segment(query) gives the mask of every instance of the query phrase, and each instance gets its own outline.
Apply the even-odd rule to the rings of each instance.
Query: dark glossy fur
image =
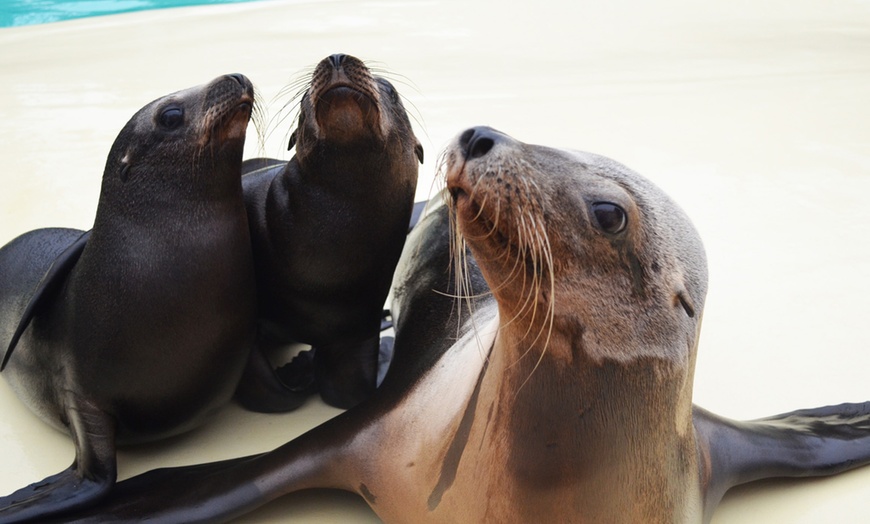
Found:
[[[241,185],[241,161],[245,132],[254,101],[251,81],[240,75],[227,75],[202,86],[163,97],[142,108],[121,131],[108,156],[94,228],[89,232],[66,229],[41,229],[24,234],[0,249],[0,347],[7,349],[8,365],[2,373],[21,400],[47,423],[71,434],[77,448],[71,468],[0,499],[0,523],[32,519],[92,503],[111,489],[116,478],[115,443],[148,441],[189,430],[231,399],[253,343],[255,305],[253,263]]]
[[[381,315],[394,269],[400,255],[411,216],[419,162],[424,158],[398,94],[387,80],[373,76],[361,61],[348,55],[333,55],[320,62],[301,101],[298,126],[292,137],[297,153],[288,163],[265,158],[246,161],[243,183],[255,258],[262,347],[272,342],[299,342],[315,346],[313,370],[316,388],[327,403],[347,408],[368,397],[375,388]],[[246,406],[266,412],[287,409],[304,399],[304,394],[287,397],[280,391],[253,390],[241,390],[240,398]],[[262,385],[268,381],[256,378],[252,383]],[[264,364],[255,363],[263,372]]]

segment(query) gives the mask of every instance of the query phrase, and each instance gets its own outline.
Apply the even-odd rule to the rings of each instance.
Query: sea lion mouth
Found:
[[[213,118],[209,134],[206,143],[213,141],[221,143],[238,140],[244,140],[246,135],[247,127],[253,111],[254,105],[253,99],[245,93],[238,102],[232,105],[226,104],[226,109],[222,111]]]
[[[504,249],[510,246],[515,250],[520,249],[518,245],[511,241],[513,228],[501,213],[501,203],[497,197],[485,192],[481,201],[475,193],[480,193],[480,189],[486,189],[485,182],[478,181],[473,188],[468,185],[467,176],[464,169],[448,171],[447,180],[447,189],[451,196],[450,204],[458,223],[464,232],[464,237],[476,243],[484,241],[493,242],[495,249]]]
[[[208,144],[220,145],[226,143],[245,139],[248,123],[255,109],[255,101],[253,84],[241,74],[230,74],[212,83],[204,103],[206,107],[203,125],[204,132],[200,143],[204,146]]]
[[[321,94],[315,98],[315,114],[318,126],[326,137],[342,141],[350,140],[358,137],[369,129],[378,129],[380,116],[378,102],[368,93],[352,85],[344,83],[339,83],[328,88]]]

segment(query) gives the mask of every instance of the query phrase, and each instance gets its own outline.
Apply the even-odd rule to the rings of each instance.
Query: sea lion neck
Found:
[[[678,497],[682,486],[670,485],[674,479],[684,478],[694,459],[690,399],[685,403],[687,370],[656,358],[642,357],[626,362],[593,360],[579,351],[570,363],[554,356],[568,351],[560,345],[572,343],[567,337],[553,336],[541,359],[542,345],[524,346],[503,322],[490,356],[489,367],[483,381],[477,412],[490,413],[481,437],[491,455],[484,460],[493,465],[503,461],[506,479],[511,479],[503,489],[521,500],[514,507],[529,511],[529,520],[535,520],[533,512],[553,516],[554,506],[548,496],[568,496],[583,508],[583,515],[604,515],[617,509],[612,506],[614,498],[578,486],[621,485],[630,477],[635,486],[664,494],[661,499],[648,499],[637,490],[624,494],[624,507],[614,514],[626,514],[651,502],[666,508],[651,514],[674,513],[685,505]],[[647,438],[650,434],[671,435],[680,445],[678,450],[661,450],[661,440]],[[682,460],[673,460],[669,453],[686,453]],[[522,453],[509,452],[522,448]]]
[[[399,159],[382,145],[376,141],[363,140],[353,145],[340,145],[324,142],[320,142],[303,154],[298,153],[287,165],[284,175],[288,183],[299,188],[319,188],[334,194],[366,195],[368,199],[378,200],[381,196],[388,193],[386,189],[409,182],[405,173],[410,171],[396,164],[406,159]]]

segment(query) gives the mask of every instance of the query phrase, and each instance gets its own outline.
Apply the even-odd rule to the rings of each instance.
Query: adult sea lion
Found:
[[[3,374],[19,398],[45,422],[70,433],[77,453],[71,468],[0,499],[0,523],[34,519],[91,503],[109,491],[116,480],[116,444],[161,438],[191,429],[232,397],[253,344],[256,301],[250,240],[241,187],[241,166],[244,140],[254,101],[254,89],[248,78],[238,74],[219,77],[210,83],[162,97],[139,110],[120,132],[108,155],[93,230],[86,232],[69,229],[39,229],[22,235],[0,249],[0,347],[5,349]]]
[[[381,316],[395,266],[401,253],[411,216],[419,163],[423,161],[423,150],[414,133],[398,93],[388,80],[373,75],[361,60],[338,53],[322,60],[315,68],[308,88],[301,99],[298,125],[290,140],[297,153],[288,163],[272,159],[253,159],[245,161],[244,194],[249,217],[256,268],[261,341],[298,342],[314,345],[313,369],[304,365],[304,357],[281,370],[281,376],[296,390],[304,387],[313,378],[323,400],[338,407],[349,407],[369,396],[376,386]],[[255,377],[244,382],[254,387],[240,389],[240,401],[249,408],[264,411],[278,411],[295,407],[305,395],[289,395],[266,376],[272,369],[261,352],[253,352],[249,374]]]
[[[436,208],[412,231],[397,273],[393,306],[397,329],[393,362],[380,389],[367,401],[267,454],[196,466],[156,470],[121,483],[106,501],[81,520],[129,521],[147,517],[167,522],[226,521],[285,493],[315,487],[336,488],[358,493],[385,522],[614,522],[663,523],[707,521],[727,488],[764,477],[829,475],[870,462],[870,403],[807,409],[744,423],[722,418],[692,405],[692,375],[707,286],[706,262],[701,242],[686,215],[653,184],[616,162],[595,155],[524,144],[490,128],[473,128],[461,134],[446,152],[447,207]],[[446,268],[455,259],[453,275]]]

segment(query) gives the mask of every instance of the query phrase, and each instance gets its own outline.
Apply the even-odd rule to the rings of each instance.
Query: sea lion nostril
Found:
[[[339,68],[345,60],[347,56],[347,55],[338,53],[340,54],[334,54],[329,57],[330,60],[335,68]]]
[[[491,150],[494,145],[494,140],[489,137],[484,136],[480,137],[475,137],[468,148],[467,155],[469,158],[473,159],[481,157],[487,154]]]
[[[467,154],[467,148],[470,141],[475,133],[475,128],[471,128],[462,133],[459,138],[459,146],[462,148],[463,152]]]
[[[244,85],[245,83],[245,77],[239,73],[236,73],[227,75],[237,81],[240,85]]]
[[[460,135],[459,140],[459,144],[464,155],[468,159],[474,159],[479,158],[487,154],[495,144],[497,136],[490,128],[484,127],[475,127],[467,130]]]

